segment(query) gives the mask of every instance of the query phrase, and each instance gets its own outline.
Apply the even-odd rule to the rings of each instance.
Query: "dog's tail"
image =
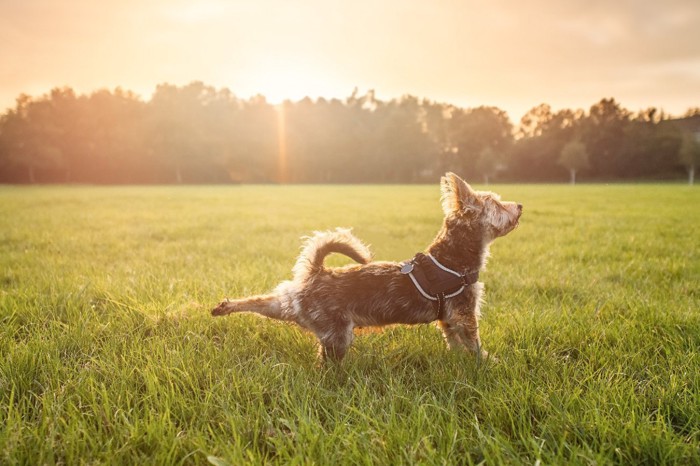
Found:
[[[261,295],[235,300],[227,300],[222,302],[215,308],[211,312],[213,316],[222,316],[237,312],[252,312],[260,314],[264,316],[276,319],[287,320],[278,296],[272,295]]]
[[[294,280],[297,282],[302,282],[323,269],[323,262],[326,256],[332,253],[340,253],[349,257],[359,263],[364,264],[371,262],[371,253],[368,247],[352,234],[350,229],[336,228],[338,229],[321,232],[315,232],[313,236],[306,237],[301,252],[293,269]]]

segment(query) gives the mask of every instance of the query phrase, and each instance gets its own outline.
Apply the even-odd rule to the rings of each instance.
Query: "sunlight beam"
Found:
[[[288,168],[287,149],[286,126],[286,121],[284,103],[274,106],[277,114],[278,148],[278,156],[277,177],[278,183],[286,183],[288,180]]]

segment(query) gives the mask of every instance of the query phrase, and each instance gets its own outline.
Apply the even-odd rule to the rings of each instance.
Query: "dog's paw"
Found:
[[[218,304],[215,308],[211,310],[211,315],[214,316],[220,316],[228,314],[228,301],[225,300]]]
[[[481,350],[480,354],[477,356],[480,360],[482,362],[494,363],[498,363],[499,362],[498,358],[484,350]]]

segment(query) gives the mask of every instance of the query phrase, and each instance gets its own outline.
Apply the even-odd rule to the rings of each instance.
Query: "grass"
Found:
[[[488,270],[481,275],[488,291],[481,331],[485,347],[500,358],[498,363],[480,363],[468,355],[448,352],[433,326],[395,327],[358,337],[342,367],[316,369],[314,339],[293,326],[242,315],[213,320],[207,310],[222,297],[264,292],[289,275],[302,234],[337,226],[353,226],[357,235],[373,245],[377,259],[404,260],[428,245],[441,222],[437,186],[286,186],[93,188],[89,187],[0,188],[0,464],[480,464],[677,464],[700,463],[700,242],[700,190],[677,185],[571,186],[495,186],[505,199],[521,201],[526,208],[520,228],[494,244]]]

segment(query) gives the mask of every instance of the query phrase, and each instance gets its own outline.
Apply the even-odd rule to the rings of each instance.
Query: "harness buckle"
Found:
[[[413,270],[414,269],[414,265],[412,261],[411,262],[407,262],[403,264],[400,270],[402,274],[406,275],[410,274]]]

